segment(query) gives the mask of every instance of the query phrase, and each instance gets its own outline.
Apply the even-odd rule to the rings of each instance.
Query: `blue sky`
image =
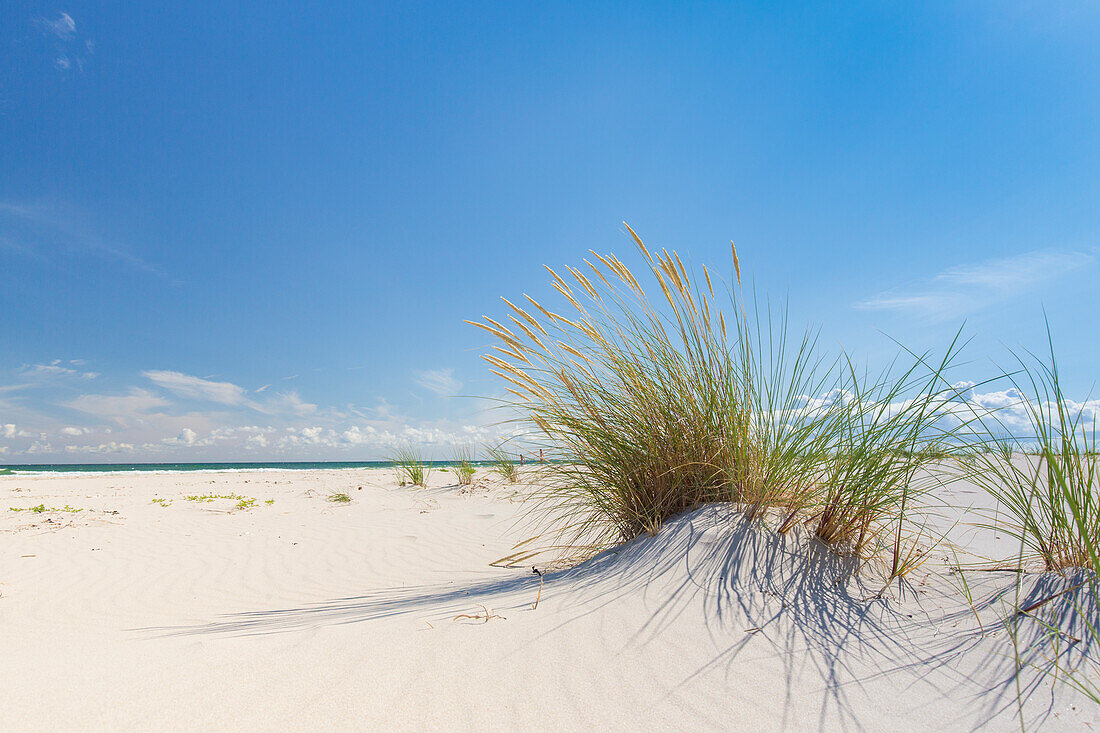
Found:
[[[632,255],[624,219],[652,246],[671,246],[693,262],[728,268],[731,238],[758,289],[789,301],[792,319],[820,324],[824,339],[876,364],[894,354],[889,335],[915,348],[942,347],[965,319],[973,379],[985,378],[1008,344],[1042,347],[1045,306],[1069,387],[1084,398],[1097,376],[1100,242],[1100,7],[1093,2],[763,3],[330,3],[323,6],[281,3],[40,3],[15,0],[0,11],[0,462],[374,458],[404,440],[446,455],[449,444],[489,438],[494,417],[468,396],[500,391],[476,359],[486,340],[461,320],[502,312],[498,298],[551,292],[540,266],[577,264],[589,248]]]

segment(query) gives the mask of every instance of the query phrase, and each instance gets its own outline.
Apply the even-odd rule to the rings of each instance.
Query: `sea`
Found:
[[[215,463],[149,463],[75,464],[0,464],[0,475],[62,474],[67,473],[121,473],[144,472],[239,472],[244,471],[331,470],[382,468],[394,467],[393,461],[363,461],[359,462],[237,462]],[[432,469],[444,469],[456,465],[454,461],[425,461]],[[474,466],[490,465],[486,462],[473,461]]]

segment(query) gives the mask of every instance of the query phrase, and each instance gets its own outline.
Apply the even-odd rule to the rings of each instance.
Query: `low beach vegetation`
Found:
[[[968,401],[950,376],[965,344],[959,331],[943,353],[900,351],[896,360],[879,374],[860,369],[848,354],[824,354],[812,329],[792,331],[784,311],[745,296],[736,248],[731,249],[733,267],[725,290],[712,271],[692,272],[674,251],[650,251],[627,226],[645,264],[641,278],[614,255],[597,255],[563,274],[546,268],[562,304],[550,307],[528,296],[521,305],[505,299],[507,317],[470,323],[492,336],[489,370],[506,383],[506,407],[517,414],[526,439],[554,459],[542,468],[534,506],[549,546],[588,553],[656,531],[672,516],[711,503],[730,503],[764,530],[786,533],[797,527],[835,555],[876,562],[888,585],[919,567],[944,537],[927,530],[938,487],[961,476],[974,482],[998,502],[995,522],[972,515],[976,525],[1006,533],[1020,544],[1020,571],[1085,572],[1064,589],[1005,618],[1035,617],[1056,597],[1065,599],[1044,623],[1056,672],[1100,702],[1099,666],[1082,663],[1069,669],[1057,662],[1065,639],[1077,638],[1058,627],[1070,616],[1082,622],[1099,649],[1100,475],[1095,415],[1064,396],[1052,345],[1048,359],[1021,358],[1017,370],[997,376],[1023,395],[1031,433],[1020,437],[999,415],[1007,407],[983,408]],[[500,449],[488,451],[502,477],[514,475],[515,466]],[[959,577],[971,609],[975,602],[965,576]]]
[[[918,512],[930,480],[918,472],[945,451],[949,441],[940,421],[952,392],[945,375],[957,351],[957,340],[940,359],[903,352],[909,363],[869,379],[846,356],[830,360],[820,352],[812,330],[793,339],[785,317],[744,298],[736,249],[732,249],[733,273],[724,297],[707,267],[696,278],[674,251],[650,252],[630,230],[649,270],[641,280],[616,256],[594,255],[583,270],[568,268],[569,280],[548,269],[567,310],[551,310],[530,297],[523,308],[508,301],[507,323],[489,318],[477,325],[498,340],[486,358],[494,374],[503,379],[527,427],[556,461],[546,465],[539,505],[555,539],[601,546],[656,532],[669,517],[710,502],[733,502],[757,520],[774,519],[780,532],[806,524],[818,540],[841,554],[865,556],[888,549],[896,570],[904,570],[907,516]]]
[[[83,512],[83,508],[74,507],[68,504],[60,508],[54,507],[46,507],[44,503],[30,507],[9,507],[10,511],[19,512],[28,511],[34,513],[56,512],[75,513]]]
[[[328,494],[328,500],[334,503],[339,503],[346,504],[351,502],[352,500],[350,493],[346,490],[344,491],[335,491]]]
[[[996,522],[987,524],[987,528],[1006,533],[1023,546],[1022,562],[1038,564],[1045,571],[1058,571],[1070,568],[1100,567],[1096,548],[1100,547],[1100,463],[1097,456],[1097,418],[1087,419],[1081,405],[1071,402],[1064,394],[1051,338],[1045,360],[1030,354],[1017,358],[1018,369],[1005,375],[1017,393],[1035,396],[1020,401],[1029,422],[1028,429],[1010,440],[989,438],[990,450],[971,452],[965,456],[966,476],[996,499],[1000,508]],[[987,435],[1002,435],[1010,431],[996,411],[982,418]]]
[[[490,471],[496,474],[503,480],[509,483],[517,483],[519,476],[518,466],[516,461],[508,451],[506,451],[503,445],[497,445],[495,446],[488,446],[486,449],[491,461]]]
[[[431,467],[423,459],[419,450],[410,446],[405,446],[396,450],[389,460],[396,470],[399,486],[411,485],[425,487],[431,472]]]
[[[1062,586],[1003,620],[1014,645],[1017,667],[1031,666],[1073,686],[1100,705],[1100,662],[1085,653],[1068,662],[1062,652],[1066,641],[1081,642],[1074,634],[1082,634],[1086,648],[1100,649],[1100,620],[1095,616],[1100,608],[1100,458],[1098,454],[1096,409],[1089,418],[1085,408],[1090,400],[1079,403],[1065,397],[1049,326],[1046,355],[1029,353],[1014,356],[1016,369],[1003,375],[1020,399],[1014,407],[1022,407],[1028,423],[1023,431],[1006,425],[1000,410],[979,417],[986,449],[966,452],[961,462],[965,477],[995,498],[997,510],[992,517],[983,517],[978,525],[1011,538],[1018,544],[1017,568],[1062,576]],[[1026,618],[1037,625],[1043,641],[1039,663],[1019,647],[1019,623]],[[1024,574],[1017,574],[1017,597],[1022,589]]]
[[[468,446],[463,446],[456,451],[452,464],[451,470],[456,476],[459,485],[470,485],[476,472],[476,469],[473,463],[473,449]]]
[[[214,494],[188,495],[183,497],[186,501],[204,503],[214,502],[216,500],[227,500],[235,502],[234,508],[241,510],[250,509],[256,506],[256,497],[248,497],[234,493],[227,494]],[[165,506],[171,503],[171,499],[165,504],[163,499],[153,499],[153,502]]]

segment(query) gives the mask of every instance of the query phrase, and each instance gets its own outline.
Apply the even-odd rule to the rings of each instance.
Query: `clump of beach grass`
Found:
[[[344,503],[342,504],[350,503],[352,500],[350,493],[346,490],[344,491],[335,491],[328,494],[327,499],[332,502],[337,503]]]
[[[828,360],[818,352],[816,336],[808,329],[800,339],[790,337],[786,321],[757,306],[746,308],[736,247],[732,249],[734,280],[725,303],[716,295],[713,274],[705,267],[696,279],[674,251],[650,252],[629,226],[659,294],[652,299],[633,272],[617,257],[595,254],[584,270],[568,268],[570,280],[547,268],[568,309],[559,313],[528,297],[524,308],[504,300],[512,312],[506,323],[489,318],[475,324],[498,339],[486,357],[492,372],[509,383],[508,390],[530,433],[562,461],[543,470],[542,508],[558,537],[596,547],[657,531],[667,518],[710,502],[734,502],[756,519],[779,514],[781,532],[799,523],[812,523],[817,538],[838,552],[861,554],[892,542],[895,570],[904,571],[916,554],[901,549],[909,536],[900,527],[921,493],[913,485],[917,469],[931,459],[928,445],[945,443],[936,431],[946,403],[943,374],[955,352],[954,345],[938,365],[923,354],[897,378],[868,382],[845,360]]]
[[[501,479],[510,483],[517,483],[519,476],[518,465],[510,453],[505,450],[503,445],[488,446],[486,449],[492,463],[490,470],[498,475]]]
[[[431,472],[431,468],[423,459],[420,452],[411,446],[405,446],[396,450],[389,460],[393,463],[397,473],[398,483],[402,486],[409,484],[416,486],[425,487]]]
[[[470,485],[476,472],[476,468],[473,464],[473,449],[468,446],[464,446],[456,450],[452,466],[450,470],[456,475],[459,485]]]
[[[878,555],[884,538],[891,557],[891,578],[907,574],[919,562],[919,554],[903,547],[906,513],[923,507],[925,494],[940,483],[938,472],[925,470],[951,453],[953,431],[943,426],[954,390],[943,376],[957,353],[958,335],[939,363],[928,363],[929,354],[916,356],[908,367],[898,370],[889,368],[878,379],[859,374],[849,361],[844,368],[847,376],[843,398],[836,401],[837,420],[828,422],[827,448],[820,460],[818,491],[810,493],[813,505],[811,527],[816,539],[860,557]]]
[[[994,528],[1017,540],[1023,549],[1022,562],[1040,563],[1043,570],[1060,571],[1070,568],[1100,568],[1097,551],[1100,546],[1100,463],[1096,416],[1086,419],[1084,406],[1066,398],[1048,330],[1049,360],[1041,359],[1032,354],[1017,358],[1019,369],[1005,377],[1022,397],[1018,404],[1007,407],[1023,408],[1030,426],[1026,433],[1010,439],[991,437],[1009,432],[997,412],[982,417],[991,449],[967,454],[965,462],[968,478],[987,491],[1000,507]]]
[[[1100,662],[1092,654],[1100,645],[1100,625],[1094,616],[1100,605],[1100,446],[1097,442],[1097,416],[1086,417],[1088,398],[1081,403],[1066,398],[1048,323],[1047,355],[1014,354],[1018,369],[1005,374],[1020,400],[978,417],[985,449],[966,453],[962,464],[967,477],[990,494],[998,508],[991,522],[987,519],[984,526],[1019,542],[1019,570],[1033,569],[1065,576],[1064,589],[1032,603],[1003,620],[1015,650],[1017,669],[1033,666],[1083,693],[1095,704],[1100,705]],[[1040,653],[1041,663],[1029,662],[1018,643],[1017,623],[1024,617],[1036,622],[1047,653]],[[1062,628],[1072,624],[1087,638],[1076,663],[1062,658],[1063,637],[1078,642]],[[1000,411],[1025,412],[1029,427],[1021,433],[1005,423]],[[1025,576],[1017,575],[1017,600]]]
[[[725,316],[712,306],[712,295],[699,296],[675,253],[650,254],[636,238],[672,314],[666,319],[625,265],[614,256],[593,255],[602,267],[585,260],[588,270],[569,269],[572,285],[548,267],[554,287],[574,309],[569,315],[557,314],[528,296],[528,309],[505,301],[513,312],[508,325],[489,318],[477,325],[501,341],[486,358],[495,374],[510,383],[509,391],[534,431],[563,462],[546,472],[545,498],[562,522],[560,529],[577,537],[590,533],[609,543],[656,531],[668,517],[707,502],[728,500],[733,470],[742,447],[747,418],[727,351]]]

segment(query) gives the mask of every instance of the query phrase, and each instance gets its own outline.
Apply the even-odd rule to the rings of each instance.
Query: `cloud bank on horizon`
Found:
[[[447,459],[458,447],[492,445],[516,433],[497,423],[466,423],[449,420],[415,421],[399,414],[385,401],[372,408],[324,407],[304,401],[295,390],[266,395],[268,386],[250,391],[236,384],[165,370],[147,370],[140,374],[146,383],[111,392],[83,392],[99,374],[77,371],[59,361],[25,366],[18,372],[21,383],[0,386],[0,463],[232,461],[295,460],[364,460],[384,458],[396,447],[410,445],[423,449],[430,456]],[[1014,386],[978,392],[972,382],[956,382],[957,395],[946,411],[964,421],[993,410],[1006,435],[1025,435],[1030,427],[1027,397]],[[413,380],[427,391],[441,396],[457,388],[449,369],[417,372]],[[1100,418],[1100,398],[1067,403],[1087,424]],[[846,395],[803,396],[807,410],[815,410]],[[75,389],[79,394],[67,398],[62,395]]]
[[[294,390],[274,391],[269,384],[251,391],[234,383],[167,370],[147,370],[140,373],[142,382],[111,391],[88,391],[100,374],[76,369],[84,362],[56,360],[46,364],[25,365],[12,375],[18,382],[0,386],[0,463],[184,461],[197,460],[364,460],[384,458],[397,446],[412,445],[443,459],[462,446],[477,447],[502,440],[509,433],[499,425],[446,419],[416,420],[399,413],[384,400],[373,407],[323,407],[306,401]],[[449,396],[461,386],[449,369],[417,371],[413,381],[433,396]]]

